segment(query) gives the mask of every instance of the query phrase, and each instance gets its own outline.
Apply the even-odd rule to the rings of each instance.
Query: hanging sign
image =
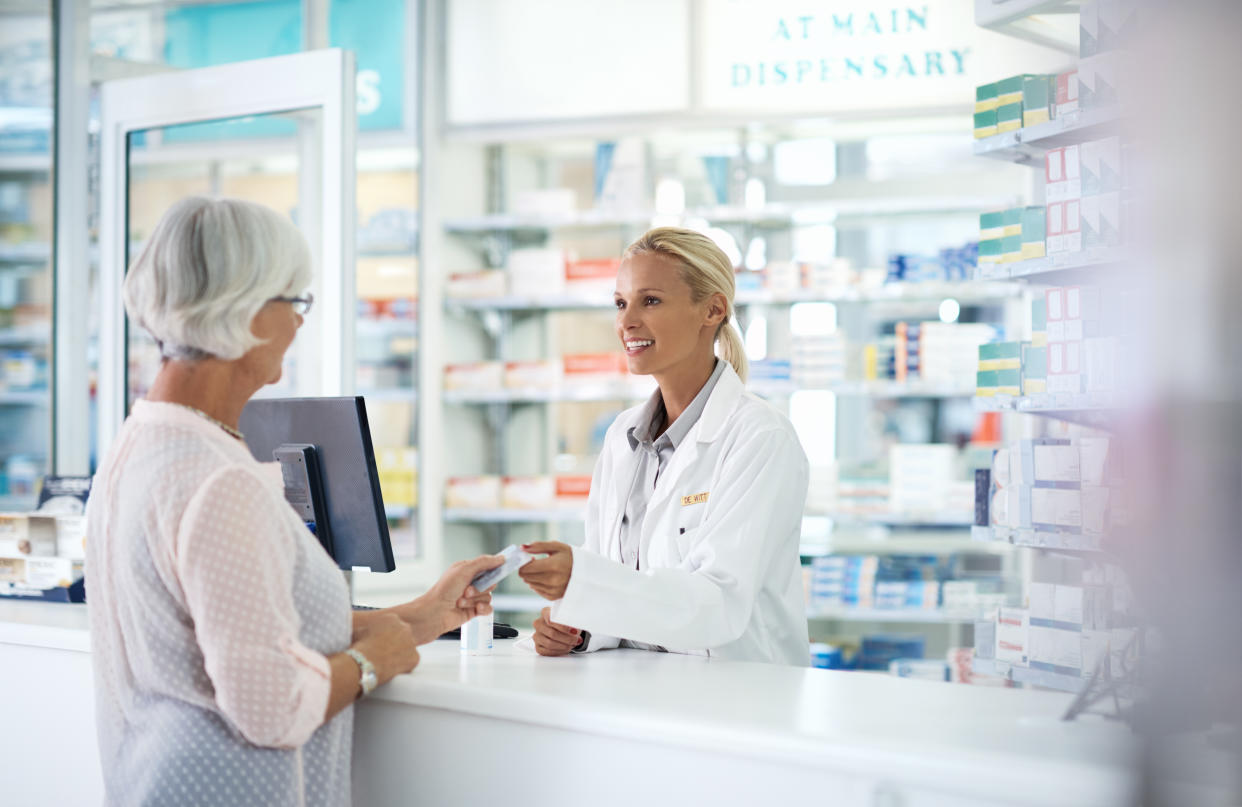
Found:
[[[969,105],[976,85],[1018,73],[1049,72],[1065,68],[1068,56],[977,27],[973,18],[973,3],[951,0],[888,4],[869,2],[822,3],[809,0],[707,0],[705,7],[700,89],[703,107],[715,110],[805,111],[809,112],[898,110]]]

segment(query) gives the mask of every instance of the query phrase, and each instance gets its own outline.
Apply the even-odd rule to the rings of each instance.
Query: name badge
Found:
[[[683,497],[682,496],[681,503],[682,507],[697,504],[706,503],[709,496],[709,492],[705,492]]]

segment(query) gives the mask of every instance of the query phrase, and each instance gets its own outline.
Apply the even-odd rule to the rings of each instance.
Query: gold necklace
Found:
[[[199,409],[188,405],[169,401],[170,404],[192,412],[217,426],[233,437],[245,443],[244,433],[216,419]]]

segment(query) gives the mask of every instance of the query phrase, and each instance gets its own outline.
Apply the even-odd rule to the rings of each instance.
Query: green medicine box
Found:
[[[979,264],[996,263],[1000,263],[1002,256],[1002,239],[998,238],[994,238],[979,241],[978,260]]]
[[[1016,396],[1021,394],[1021,369],[1003,369],[994,371],[996,375],[996,394],[1012,395]]]
[[[989,397],[995,394],[998,381],[998,371],[994,370],[981,371],[977,371],[977,384],[976,395],[982,397]]]
[[[986,343],[979,346],[979,353],[978,370],[984,370],[1020,369],[1023,344],[1015,342],[998,342]]]
[[[996,126],[998,134],[1017,130],[1021,128],[1023,116],[1023,107],[1021,101],[1003,105],[997,108],[996,112],[997,122]]]
[[[1021,236],[1022,232],[1022,222],[1023,208],[1011,208],[1001,212],[1002,232],[1002,237],[1015,236]]]
[[[1021,215],[1022,247],[1022,259],[1042,258],[1046,255],[1045,239],[1047,230],[1046,225],[1047,215],[1045,206],[1031,206],[1023,209]]]
[[[1022,260],[1022,239],[1021,235],[1011,235],[1001,239],[1001,263],[1017,262]]]
[[[1047,122],[1052,118],[1052,103],[1056,96],[1055,89],[1055,76],[1043,75],[1030,75],[1023,77],[1022,88],[1022,125],[1025,127]]]
[[[980,239],[984,240],[1003,237],[1004,233],[1003,231],[1004,225],[1004,211],[993,211],[980,214]]]
[[[976,98],[974,112],[977,113],[995,110],[999,103],[997,95],[997,83],[991,83],[976,87]]]
[[[996,109],[989,110],[975,113],[974,118],[974,137],[978,139],[991,136],[997,134],[997,113]]]
[[[1029,74],[1022,74],[1002,80],[996,83],[996,94],[999,107],[1016,103],[1020,105],[1022,101],[1024,80],[1029,77]]]

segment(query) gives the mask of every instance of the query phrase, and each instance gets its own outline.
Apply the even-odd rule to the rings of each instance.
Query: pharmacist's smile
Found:
[[[654,340],[648,339],[640,339],[628,338],[623,341],[626,354],[631,357],[636,356],[644,352],[654,345]]]

